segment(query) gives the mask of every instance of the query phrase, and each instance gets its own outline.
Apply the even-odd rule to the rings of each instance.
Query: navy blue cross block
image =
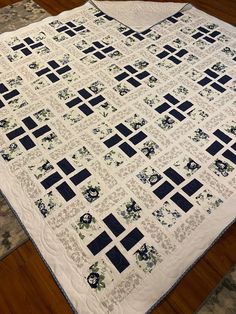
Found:
[[[169,168],[168,169],[164,171],[164,174],[171,179],[174,183],[178,185],[182,183],[184,180],[185,179],[172,168],[171,167]]]
[[[144,132],[141,131],[139,132],[135,135],[130,138],[130,141],[135,145],[136,145],[145,139],[147,136]]]
[[[97,105],[106,99],[101,95],[98,96],[90,100],[89,99],[89,103],[93,106],[96,106]]]
[[[56,188],[63,198],[67,201],[68,201],[73,198],[76,194],[74,192],[66,182],[64,182],[61,184]]]
[[[25,134],[25,130],[21,127],[18,128],[6,134],[6,136],[7,136],[9,140],[11,140],[23,134],[24,132]]]
[[[128,251],[134,246],[144,237],[142,233],[140,232],[138,228],[135,228],[124,238],[120,241],[121,243],[125,248]]]
[[[180,121],[183,121],[186,117],[178,111],[176,109],[172,109],[169,113],[173,116]]]
[[[121,233],[122,233],[126,230],[125,229],[116,218],[113,214],[111,214],[109,215],[103,219],[104,222],[107,226],[112,232],[117,238]]]
[[[66,105],[70,108],[71,108],[77,105],[81,102],[83,101],[78,97],[75,98],[66,103]],[[82,109],[81,111],[83,111]]]
[[[94,256],[95,255],[96,255],[109,244],[112,240],[108,234],[104,231],[100,234],[100,235],[96,237],[93,241],[88,244],[88,248]]]
[[[3,96],[6,101],[9,100],[14,97],[19,95],[20,94],[18,90],[12,90],[12,91],[5,94]]]
[[[172,196],[171,199],[174,203],[180,207],[184,212],[186,212],[192,208],[193,206],[186,198],[179,193],[178,192]]]
[[[118,249],[115,245],[113,248],[106,253],[106,255],[119,272],[120,273],[121,273],[130,265],[126,258],[124,256]]]
[[[219,85],[219,84],[215,82],[211,84],[212,87],[221,93],[223,93],[226,89]]]
[[[30,131],[32,129],[36,127],[37,127],[37,123],[30,117],[26,117],[28,118],[24,118],[22,121]]]
[[[236,143],[235,143],[231,146],[232,148],[233,149],[236,151]]]
[[[5,106],[3,102],[0,100],[0,108],[3,108]]]
[[[213,156],[217,154],[224,146],[220,143],[218,141],[214,141],[206,150],[207,152]]]
[[[105,141],[104,144],[109,148],[117,144],[118,143],[122,140],[120,136],[116,134],[115,135]]]
[[[230,150],[226,150],[223,154],[223,156],[235,164],[236,164],[236,155],[232,152]]]
[[[223,132],[221,130],[217,129],[213,134],[217,137],[222,141],[227,144],[233,139],[231,138]]]
[[[50,73],[48,74],[47,75],[48,79],[53,83],[54,83],[60,80],[54,73]]]
[[[68,160],[64,158],[65,159],[63,159],[57,163],[57,164],[66,175],[68,175],[74,171],[75,169],[69,162]]]
[[[54,173],[42,181],[41,183],[45,189],[48,189],[53,185],[62,179],[61,175],[57,172]]]
[[[119,146],[122,151],[129,157],[131,157],[135,155],[137,152],[127,143],[125,142],[120,145]]]
[[[19,140],[26,150],[28,150],[36,146],[35,145],[35,144],[32,140],[27,134],[26,136],[25,136]]]
[[[132,135],[132,131],[123,124],[121,122],[120,124],[116,126],[116,128],[120,133],[126,137],[130,135],[131,133]]]
[[[182,190],[189,196],[191,196],[199,190],[203,185],[203,184],[196,179],[193,179],[193,180],[183,187]]]
[[[167,181],[165,181],[165,182],[161,184],[158,188],[153,191],[154,194],[160,199],[162,199],[174,189],[174,187]]]
[[[72,181],[74,185],[78,185],[79,184],[85,180],[92,175],[91,174],[87,169],[85,169],[81,171],[77,174],[72,177],[71,180]]]
[[[88,116],[93,113],[93,110],[85,104],[83,104],[79,106],[79,109],[87,116]]]
[[[85,89],[81,89],[81,90],[77,92],[85,99],[87,99],[91,97],[93,95],[90,93]]]
[[[47,125],[44,126],[38,129],[31,133],[36,137],[37,138],[41,136],[50,131],[51,131],[51,128]]]
[[[167,103],[166,102],[156,108],[155,109],[157,112],[161,114],[162,113],[169,109],[171,106]]]
[[[169,94],[167,94],[163,97],[172,104],[175,105],[180,101],[175,98],[175,97],[168,93]]]
[[[205,70],[205,73],[209,76],[215,79],[219,76],[218,74],[210,69],[206,69],[208,70]]]
[[[6,93],[8,90],[8,88],[2,83],[0,83],[0,94]]]
[[[193,105],[191,102],[187,101],[184,102],[178,106],[179,109],[183,111],[185,111],[192,107]]]

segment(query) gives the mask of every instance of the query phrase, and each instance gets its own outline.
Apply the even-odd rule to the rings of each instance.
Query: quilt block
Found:
[[[236,51],[235,32],[234,28],[195,9],[179,12],[146,30],[139,32],[121,23],[100,10],[90,2],[81,7],[14,32],[0,36],[0,138],[1,174],[0,187],[20,218],[72,304],[74,310],[83,313],[144,313],[171,288],[180,277],[235,218],[236,169],[236,100],[235,96],[236,86],[235,72]]]

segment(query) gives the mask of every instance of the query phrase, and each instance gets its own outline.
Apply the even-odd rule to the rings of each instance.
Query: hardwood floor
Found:
[[[45,314],[49,313],[54,314],[68,314],[73,312],[54,281],[50,273],[38,254],[31,241],[28,241],[0,262],[0,314]],[[236,224],[234,224],[208,252],[184,277],[180,282],[164,300],[153,310],[153,314],[192,314],[215,287],[224,275],[236,262]]]
[[[31,241],[28,241],[0,262],[0,314],[42,314],[46,313],[59,314],[73,313],[69,305],[54,281],[50,273],[38,254]],[[204,300],[225,274],[236,262],[236,224],[234,224],[195,266],[185,276],[166,298],[154,309],[153,314],[192,314]],[[216,0],[192,0],[191,2],[197,7],[230,23],[236,25],[236,1],[226,0],[214,1]],[[80,0],[35,0],[50,13],[54,15],[66,10],[76,7],[84,2]],[[0,7],[16,2],[15,0],[0,0]],[[173,0],[177,2],[183,2],[185,1]]]

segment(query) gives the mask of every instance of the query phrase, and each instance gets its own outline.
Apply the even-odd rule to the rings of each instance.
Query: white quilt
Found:
[[[164,296],[190,266],[199,258],[234,220],[236,215],[236,82],[235,71],[236,51],[235,28],[194,8],[187,7],[182,11],[183,4],[128,3],[123,11],[120,3],[101,3],[97,1],[29,26],[0,36],[0,188],[26,228],[74,309],[82,314],[126,313],[133,314],[145,313]],[[109,11],[110,16],[99,10],[97,6]],[[153,7],[154,20],[149,5]],[[130,7],[130,15],[125,13]]]

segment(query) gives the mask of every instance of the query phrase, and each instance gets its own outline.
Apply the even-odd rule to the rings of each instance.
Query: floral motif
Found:
[[[154,30],[153,30],[147,34],[147,37],[155,41],[156,41],[161,38],[161,35]]]
[[[141,149],[140,149],[141,151],[147,158],[152,159],[152,157],[156,155],[158,150],[159,150],[159,147],[154,141],[150,140],[145,142],[144,142]]]
[[[162,261],[162,257],[152,245],[148,245],[145,243],[134,253],[138,267],[142,269],[145,273],[151,273],[155,266]]]
[[[142,70],[148,66],[149,64],[146,60],[140,59],[136,60],[134,63],[134,67],[135,67],[140,70]]]
[[[164,115],[164,117],[159,119],[158,121],[157,119],[157,125],[165,131],[167,131],[173,128],[173,127],[176,122],[173,118],[167,115]]]
[[[195,108],[193,109],[189,112],[187,113],[189,117],[198,122],[199,123],[203,121],[207,118],[209,117],[208,113],[207,113],[201,109],[197,109]]]
[[[137,130],[146,124],[147,124],[147,121],[143,118],[138,115],[139,114],[134,114],[133,116],[128,119],[125,120],[125,122],[131,126],[134,130]]]
[[[120,51],[116,50],[108,54],[109,57],[115,60],[119,60],[123,55]]]
[[[205,98],[209,101],[213,101],[216,97],[220,95],[221,94],[214,89],[207,87],[206,87],[201,91],[199,92],[199,96],[200,95],[204,98]]]
[[[80,40],[80,41],[75,43],[74,46],[80,50],[83,50],[89,47],[91,45],[85,40],[84,39]]]
[[[78,110],[71,110],[70,112],[63,115],[63,119],[69,121],[70,125],[74,125],[75,124],[83,119],[82,115],[81,115],[76,111]]]
[[[187,88],[182,85],[178,86],[174,91],[173,89],[173,94],[177,97],[185,96],[188,95],[189,92]]]
[[[209,169],[213,171],[217,176],[221,176],[226,177],[235,169],[227,162],[223,161],[219,159],[216,159],[209,167]]]
[[[83,63],[87,65],[96,63],[97,61],[98,63],[98,58],[97,58],[93,55],[89,55],[87,56],[86,56],[80,59]]]
[[[112,128],[111,128],[104,122],[102,122],[102,123],[92,130],[93,134],[97,135],[100,140],[104,139],[106,136],[112,133]]]
[[[185,171],[186,176],[191,176],[202,167],[191,158],[187,157],[184,157],[184,158],[174,163],[174,166],[180,169]]]
[[[9,161],[8,162],[12,160],[18,156],[22,154],[22,152],[16,143],[12,143],[5,149],[0,150],[0,153],[2,157],[5,161]]]
[[[162,176],[153,168],[149,166],[144,169],[139,173],[138,173],[137,177],[145,184],[147,184],[151,186],[155,185],[156,183],[162,179]]]
[[[153,98],[153,96],[147,96],[144,98],[144,102],[151,107],[156,107],[159,103],[160,105],[160,100],[156,94]]]
[[[77,165],[82,166],[84,162],[85,163],[86,163],[92,160],[93,158],[93,157],[89,151],[84,145],[83,147],[82,147],[75,152],[72,156],[72,158]]]
[[[57,197],[54,195],[52,191],[51,191],[35,202],[36,205],[43,216],[45,219],[56,207],[58,208],[62,206],[62,205],[59,201]]]
[[[107,284],[108,284],[113,281],[112,274],[112,273],[108,268],[104,261],[102,259],[101,261],[97,261],[92,265],[89,268],[89,273],[87,277],[86,276],[86,280],[90,287],[96,291],[97,292],[99,292],[105,288],[106,288]]]
[[[76,96],[76,95],[72,90],[71,91],[68,87],[64,89],[59,91],[57,94],[59,99],[62,100],[67,100]]]
[[[117,111],[117,108],[115,107],[111,104],[107,102],[102,103],[99,107],[98,105],[97,110],[103,117],[106,117],[111,114]]]
[[[225,125],[224,126],[225,131],[226,131],[231,135],[236,136],[236,121],[230,121],[232,122],[228,123]]]
[[[227,67],[227,66],[220,61],[216,63],[212,66],[212,68],[213,70],[219,73],[224,73]]]
[[[35,118],[40,122],[44,122],[49,120],[54,117],[54,114],[49,110],[51,109],[45,108],[43,109],[42,109],[39,111],[35,113],[34,114]]]
[[[33,85],[35,90],[38,91],[36,90],[40,90],[50,85],[50,83],[44,78],[42,77],[38,79],[33,82],[32,81],[32,85]]]
[[[112,75],[116,75],[118,73],[122,70],[120,67],[115,64],[111,64],[108,68],[108,72],[112,74]]]
[[[192,135],[188,137],[194,141],[194,142],[199,144],[199,146],[203,146],[207,143],[209,142],[209,135],[205,133],[202,129],[198,128],[199,129],[195,130],[193,135]]]
[[[74,229],[79,235],[79,237],[83,240],[88,237],[90,237],[94,236],[94,232],[101,228],[100,227],[98,224],[96,219],[89,213],[85,213],[78,219],[80,220],[76,220],[75,223],[72,223],[72,226]]]
[[[115,88],[114,86],[114,90],[120,94],[120,96],[124,96],[125,95],[129,92],[130,92],[130,90],[127,86],[126,84],[122,83],[118,84]]]
[[[157,85],[158,81],[159,80],[155,77],[153,76],[149,76],[147,80],[145,80],[145,82],[147,85],[148,86],[151,88],[155,87]]]
[[[133,37],[129,36],[131,37],[128,37],[124,40],[126,41],[123,41],[126,46],[130,47],[134,45],[136,42],[137,44],[137,40]]]
[[[41,178],[50,172],[50,171],[54,169],[54,168],[51,163],[47,160],[46,159],[42,159],[39,163],[31,165],[28,165],[28,167],[33,173],[36,178],[39,179]]]
[[[206,189],[199,194],[195,197],[197,204],[202,208],[207,211],[208,214],[210,214],[220,206],[223,202],[221,199],[212,194],[210,190]]]
[[[106,88],[104,84],[102,82],[98,81],[97,81],[93,83],[88,87],[94,94],[97,94],[101,92]]]
[[[17,97],[16,97],[8,102],[8,103],[13,109],[13,111],[20,109],[28,105],[29,105],[28,101],[26,100],[21,96]]]
[[[15,52],[10,54],[9,54],[6,56],[9,61],[12,62],[17,61],[23,58],[23,55],[18,51]]]
[[[91,203],[97,200],[101,195],[101,187],[99,183],[98,182],[96,183],[89,181],[86,186],[83,186],[82,189],[82,193],[86,200]]]
[[[152,213],[163,226],[171,227],[176,223],[177,219],[181,217],[181,215],[177,210],[173,209],[172,208],[171,204],[167,201],[161,207]]]
[[[16,121],[11,115],[11,117],[0,120],[0,131],[2,130],[6,133],[11,130],[15,128],[17,125]]]
[[[21,76],[20,78],[19,74],[16,78],[11,79],[7,80],[7,83],[11,86],[9,87],[15,88],[22,85],[23,80]]]
[[[112,150],[104,156],[104,159],[107,165],[111,166],[118,167],[124,163],[124,158],[122,154],[121,153],[114,150]]]
[[[193,45],[194,45],[200,49],[203,50],[210,45],[207,41],[200,39],[193,43]]]
[[[54,132],[51,132],[51,133],[41,139],[42,146],[46,149],[50,150],[54,148],[58,145],[62,143],[60,139],[58,137]]]
[[[176,39],[172,41],[172,45],[177,48],[177,49],[182,48],[188,44],[179,38],[176,38]]]
[[[121,205],[117,210],[117,213],[124,218],[127,224],[129,224],[133,222],[139,220],[137,219],[141,218],[142,209],[140,207],[133,198],[129,198],[129,200]]]

